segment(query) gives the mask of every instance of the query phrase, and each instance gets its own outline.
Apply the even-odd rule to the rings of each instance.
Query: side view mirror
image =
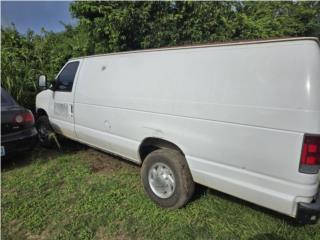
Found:
[[[57,80],[52,80],[54,81],[50,81],[50,87],[49,88],[54,91],[56,90],[57,84]]]
[[[39,78],[38,83],[39,89],[43,90],[47,88],[47,84],[46,77],[45,75],[40,75]]]

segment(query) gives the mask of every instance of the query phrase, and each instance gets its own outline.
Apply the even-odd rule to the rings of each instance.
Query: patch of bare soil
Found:
[[[123,240],[130,239],[130,237],[122,231],[121,232],[121,228],[120,231],[116,233],[118,234],[116,236],[112,236],[112,237],[107,234],[104,227],[99,227],[97,231],[96,232],[96,236],[95,236],[97,240],[107,240],[111,239],[116,240]],[[116,222],[115,224],[117,224]]]
[[[48,230],[44,230],[40,235],[36,235],[28,233],[26,236],[26,239],[29,240],[44,240],[49,238],[50,234]]]
[[[26,232],[22,227],[22,224],[20,223],[16,220],[13,220],[8,224],[7,229],[3,229],[3,225],[1,230],[5,232],[5,236],[12,239],[26,239],[27,234],[27,230]],[[1,238],[6,238],[4,237],[3,236],[3,232],[1,232]]]
[[[88,149],[85,153],[85,159],[89,162],[90,170],[95,173],[100,172],[98,173],[102,173],[106,172],[110,173],[123,169],[128,169],[132,170],[139,171],[139,166],[136,165],[128,161],[121,158],[122,157],[115,156],[93,149]]]

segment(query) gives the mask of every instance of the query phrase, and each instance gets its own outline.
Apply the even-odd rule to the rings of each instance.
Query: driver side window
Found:
[[[62,91],[71,92],[74,80],[77,70],[79,63],[77,60],[76,62],[72,62],[68,63],[59,75],[57,79],[57,82],[56,91]]]

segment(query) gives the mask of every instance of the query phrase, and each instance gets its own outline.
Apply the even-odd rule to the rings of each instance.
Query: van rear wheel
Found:
[[[195,185],[186,161],[183,155],[178,151],[170,149],[160,149],[150,153],[146,158],[143,163],[141,171],[141,178],[146,193],[155,203],[164,208],[175,209],[183,207],[190,199],[194,193]]]
[[[36,127],[38,132],[38,137],[40,145],[44,147],[49,148],[53,147],[55,144],[52,138],[51,137],[54,132],[54,131],[50,124],[49,120],[47,116],[41,116],[37,119],[36,123]]]

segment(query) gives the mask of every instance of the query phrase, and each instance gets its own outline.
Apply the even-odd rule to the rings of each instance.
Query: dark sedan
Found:
[[[37,140],[37,132],[34,123],[34,117],[31,111],[17,104],[9,94],[5,90],[1,88],[1,157],[11,155],[18,152],[31,150],[34,147]]]

